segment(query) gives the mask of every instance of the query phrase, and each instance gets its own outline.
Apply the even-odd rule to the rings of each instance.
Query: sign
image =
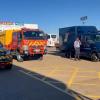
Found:
[[[13,22],[5,22],[1,21],[0,24],[1,25],[13,25]]]
[[[84,16],[79,19],[82,21],[83,21],[87,20],[87,16]]]

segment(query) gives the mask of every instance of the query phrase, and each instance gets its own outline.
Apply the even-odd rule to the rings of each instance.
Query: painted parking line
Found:
[[[48,76],[53,75],[56,71],[58,68],[55,68],[46,75]],[[47,78],[48,77],[44,77],[43,80],[46,80]]]
[[[46,82],[53,83],[62,83],[58,81],[57,82],[55,81],[48,81]]]
[[[95,96],[91,95],[85,95],[88,97],[93,98],[99,100],[100,98],[100,96],[93,95]]]
[[[94,84],[90,83],[92,84],[88,83],[83,83],[85,84],[81,83],[71,83],[74,85],[80,85],[91,86],[99,86],[100,88],[100,85]]]
[[[79,76],[76,78],[96,78],[96,76]]]
[[[99,71],[91,70],[85,70],[81,69],[80,68],[81,72],[97,72]]]
[[[74,68],[76,69],[74,70],[72,76],[68,82],[67,84],[69,88],[70,88],[78,72],[78,68]]]
[[[100,80],[100,72],[98,72],[98,77]]]
[[[89,98],[84,96],[79,96],[79,94],[75,95],[73,91],[73,93],[72,95],[69,91],[69,89],[65,90],[56,86],[57,85],[52,85],[54,84],[47,82],[49,81],[45,81],[29,73],[24,72],[26,71],[20,70],[18,71],[28,76],[41,82],[52,87],[53,88],[54,88],[59,91],[66,94],[67,95],[68,95],[74,98],[73,100],[93,100]],[[86,99],[81,99],[84,98]],[[57,84],[59,84],[58,82]],[[60,83],[61,83],[61,82],[60,81]]]
[[[82,69],[79,69],[78,72],[80,72],[78,74],[76,73],[77,75],[76,75],[76,80],[77,78],[86,78],[87,79],[87,78],[90,79],[90,78],[97,78],[98,79],[99,78],[100,79],[100,72],[94,70],[82,70]],[[78,82],[71,82],[71,85],[79,85],[79,86],[94,86],[99,88],[100,86],[99,84],[92,84],[92,83],[78,83]],[[99,100],[100,97],[100,95],[91,95],[91,94],[86,94],[86,95],[84,94],[86,97],[88,97]],[[89,73],[95,73],[95,76],[94,75],[93,76],[89,76],[87,75],[85,76],[85,72],[87,74],[88,73],[89,74]],[[80,76],[81,73],[84,73],[84,75],[82,75]],[[74,80],[75,80],[75,77],[73,75],[72,78],[74,77]],[[77,70],[76,70],[77,73]],[[73,74],[75,74],[73,73]],[[79,75],[77,76],[77,75]]]

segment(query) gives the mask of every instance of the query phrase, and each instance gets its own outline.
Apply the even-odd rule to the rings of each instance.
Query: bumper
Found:
[[[42,55],[47,53],[47,50],[35,49],[28,51],[24,51],[24,55],[28,55],[26,56],[30,55],[41,54],[42,54]]]
[[[11,65],[13,61],[12,58],[12,56],[1,56],[0,59],[0,67],[5,67],[3,66]]]
[[[0,68],[4,68],[10,65],[12,65],[12,62],[0,62]]]

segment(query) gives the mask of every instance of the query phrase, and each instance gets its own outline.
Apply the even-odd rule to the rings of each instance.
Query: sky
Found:
[[[100,0],[0,0],[0,21],[7,21],[23,23],[33,23],[38,24],[41,29],[45,32],[49,34],[58,34],[59,28],[64,27],[72,26],[77,25],[82,25],[82,22],[80,21],[80,17],[85,16],[89,17],[88,18],[86,21],[85,25],[93,25],[97,27],[100,31]]]

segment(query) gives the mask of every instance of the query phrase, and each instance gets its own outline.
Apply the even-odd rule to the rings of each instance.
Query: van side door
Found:
[[[86,57],[89,56],[90,52],[91,52],[91,48],[89,42],[88,44],[87,38],[88,36],[87,35],[83,35],[82,37],[81,35],[81,46],[80,51],[81,49],[81,55]]]

